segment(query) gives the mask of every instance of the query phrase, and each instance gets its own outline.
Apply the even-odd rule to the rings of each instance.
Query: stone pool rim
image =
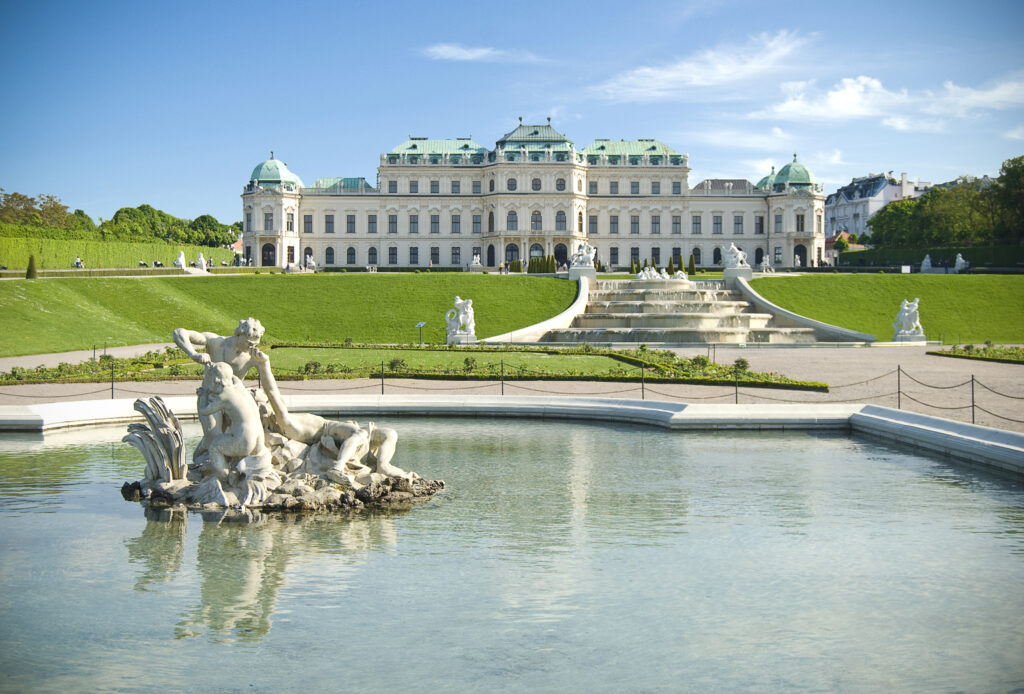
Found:
[[[316,395],[285,395],[289,410],[345,419],[385,416],[487,417],[601,421],[653,425],[672,430],[715,431],[741,430],[771,431],[831,430],[862,434],[1005,473],[1024,481],[1024,434],[868,404],[694,404],[678,402],[561,396],[435,395]],[[0,434],[11,432],[35,433],[86,426],[113,425],[143,420],[133,407],[136,398],[124,399],[43,403],[21,406],[0,406]],[[196,398],[190,395],[164,398],[165,403],[182,420],[196,419]]]

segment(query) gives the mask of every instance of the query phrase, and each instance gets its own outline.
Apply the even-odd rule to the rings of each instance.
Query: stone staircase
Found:
[[[575,343],[644,343],[701,344],[714,343],[743,344],[750,343],[787,344],[816,342],[812,328],[779,326],[771,313],[754,313],[750,303],[742,299],[739,294],[725,289],[723,281],[651,280],[599,280],[590,291],[585,312],[577,316],[569,328],[549,331],[541,338],[540,342]]]

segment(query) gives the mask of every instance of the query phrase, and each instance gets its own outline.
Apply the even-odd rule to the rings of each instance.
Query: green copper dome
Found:
[[[796,187],[810,186],[814,184],[814,179],[812,173],[802,164],[797,161],[797,156],[795,153],[793,161],[785,165],[774,178],[774,186],[777,190],[785,187],[786,184]]]
[[[305,186],[297,175],[289,171],[285,163],[274,158],[271,151],[271,158],[262,162],[253,169],[249,180],[264,185],[289,185],[300,188]]]
[[[770,190],[776,178],[775,168],[773,165],[771,173],[767,176],[763,177],[756,185],[757,188],[766,191]]]

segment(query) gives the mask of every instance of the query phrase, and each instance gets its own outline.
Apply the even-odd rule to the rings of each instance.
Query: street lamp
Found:
[[[422,348],[423,344],[422,331],[424,324],[425,326],[425,321],[421,321],[414,326],[420,329],[419,330],[420,345]]]

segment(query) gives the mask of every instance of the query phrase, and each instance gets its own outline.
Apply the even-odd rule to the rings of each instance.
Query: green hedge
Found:
[[[29,256],[35,255],[37,269],[70,269],[76,256],[81,257],[87,269],[114,268],[138,268],[140,259],[151,265],[155,259],[161,262],[170,268],[181,250],[190,262],[195,260],[201,252],[207,260],[219,265],[221,261],[232,262],[235,253],[229,249],[198,246],[183,246],[160,243],[137,243],[67,239],[0,237],[0,265],[14,269],[27,267]]]
[[[989,267],[1013,267],[1024,264],[1024,247],[1015,245],[998,246],[913,248],[877,248],[842,252],[839,256],[840,263],[852,266],[893,266],[906,265],[919,266],[926,254],[930,255],[932,265],[938,267],[945,261],[952,267],[958,252],[971,264],[972,268]]]

